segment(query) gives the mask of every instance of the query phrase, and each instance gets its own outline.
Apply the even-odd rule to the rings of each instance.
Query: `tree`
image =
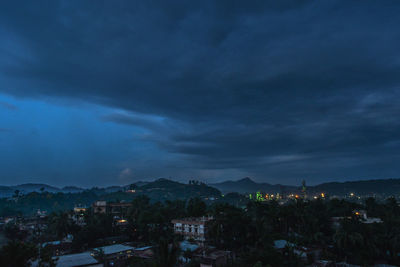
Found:
[[[46,247],[40,249],[38,265],[38,267],[56,267],[58,258],[53,258],[52,251],[49,247],[46,246]]]
[[[177,263],[179,255],[180,250],[178,244],[174,243],[173,241],[170,245],[167,240],[163,239],[161,239],[157,248],[156,247],[155,259],[155,263],[157,267],[173,267]]]
[[[187,262],[191,259],[193,254],[191,250],[189,249],[185,250],[183,253],[183,257],[184,257],[186,262]]]
[[[11,241],[0,249],[0,266],[5,267],[22,267],[31,266],[31,261],[37,258],[38,254],[38,249],[34,244],[19,242],[21,241]]]
[[[103,249],[101,248],[100,248],[97,253],[96,257],[100,263],[103,263],[104,267],[108,266],[107,257],[106,259],[106,254],[105,254]]]
[[[254,240],[250,239],[251,235],[251,221],[249,217],[243,210],[227,204],[217,204],[212,208],[212,212],[214,220],[210,221],[209,224],[208,238],[212,244],[220,248],[227,249],[238,249],[246,246],[250,244],[253,245]]]
[[[69,212],[61,212],[57,213],[52,213],[49,219],[50,223],[50,229],[55,235],[58,239],[62,239],[68,235],[66,234],[68,234],[77,229],[77,227],[70,217],[68,213]]]
[[[20,195],[20,190],[15,190],[14,193],[13,198],[17,200],[19,199]]]
[[[7,223],[4,228],[4,232],[6,237],[11,240],[25,240],[28,234],[27,231],[23,230],[20,230],[16,223],[10,222],[11,223]]]
[[[206,205],[200,198],[192,198],[188,201],[186,211],[187,209],[187,215],[190,217],[197,217],[204,216],[206,213],[207,206]]]
[[[362,234],[358,232],[362,227],[360,223],[354,219],[350,220],[345,219],[342,223],[341,228],[337,231],[333,237],[338,254],[340,258],[345,260],[349,259],[353,262],[358,262],[361,257],[360,255],[365,246],[364,245],[364,238]]]

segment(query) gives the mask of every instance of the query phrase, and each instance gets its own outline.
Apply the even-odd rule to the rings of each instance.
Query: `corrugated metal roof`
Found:
[[[99,263],[96,259],[91,256],[90,252],[86,252],[82,253],[74,254],[60,256],[58,259],[56,267],[64,267],[79,266],[93,264]]]
[[[93,250],[99,251],[101,248],[106,256],[107,255],[122,252],[130,250],[134,250],[134,247],[124,245],[120,244],[117,244],[113,245],[96,248]]]

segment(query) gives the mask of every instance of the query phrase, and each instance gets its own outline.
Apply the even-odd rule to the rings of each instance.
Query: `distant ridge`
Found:
[[[84,191],[85,189],[79,187],[73,186],[66,186],[62,188],[61,191],[65,193],[78,193]]]
[[[201,183],[192,185],[179,182],[170,179],[162,178],[149,182],[138,181],[126,186],[111,186],[103,188],[93,187],[91,190],[97,194],[109,193],[128,190],[132,185],[143,191],[157,193],[168,191],[176,197],[183,191],[185,196],[208,195],[218,196],[219,192],[225,194],[231,192],[235,192],[243,194],[259,191],[267,193],[273,193],[294,192],[300,190],[300,186],[291,186],[278,184],[258,183],[246,176],[245,178],[234,181],[230,180],[218,183],[207,184]],[[386,179],[364,180],[341,182],[330,182],[312,186],[307,186],[307,192],[311,194],[323,192],[332,195],[342,196],[351,193],[366,195],[380,194],[383,195],[400,195],[400,179],[396,178]],[[25,184],[10,186],[0,186],[0,198],[13,196],[16,190],[21,194],[27,194],[31,192],[38,192],[45,191],[53,193],[79,193],[90,189],[86,189],[74,186],[67,186],[60,188],[44,184],[27,183]]]
[[[364,180],[341,182],[334,182],[324,183],[313,186],[307,186],[307,192],[311,193],[317,193],[324,192],[333,195],[343,196],[352,193],[367,195],[379,194],[386,195],[400,195],[400,179],[390,178],[392,179],[384,179]],[[284,191],[287,192],[300,190],[300,186],[274,185],[267,183],[258,183],[247,177],[236,181],[227,181],[219,183],[209,184],[224,193],[232,192],[245,193],[250,193],[258,191],[262,191],[266,193],[275,193]]]
[[[254,192],[258,191],[262,191],[266,193],[274,193],[279,192],[282,190],[293,190],[297,188],[294,186],[282,185],[278,184],[274,185],[267,183],[257,183],[248,177],[235,181],[227,181],[219,183],[209,184],[218,189],[223,193],[236,192],[241,194]]]
[[[315,186],[309,187],[309,192],[327,192],[332,195],[343,195],[351,193],[363,194],[364,195],[375,194],[396,195],[400,195],[400,179],[396,178],[389,179],[384,179],[364,180],[341,182],[335,182],[323,183]]]
[[[78,187],[72,186],[68,186],[64,187],[61,189],[57,187],[51,186],[46,184],[34,183],[24,183],[26,184],[22,184],[13,186],[0,186],[0,197],[10,197],[14,194],[16,190],[18,190],[20,194],[26,194],[32,192],[39,192],[43,191],[47,192],[56,193],[60,192],[65,193],[75,193],[82,192],[84,189]]]
[[[224,193],[235,192],[242,193],[248,193],[252,192],[261,191],[268,193],[274,193],[279,192],[282,190],[294,190],[297,188],[294,186],[281,185],[279,184],[274,185],[267,183],[258,183],[254,181],[248,177],[235,181],[231,180],[219,183],[214,183],[209,185],[218,189]]]

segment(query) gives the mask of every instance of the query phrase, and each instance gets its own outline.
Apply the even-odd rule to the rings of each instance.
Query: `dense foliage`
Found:
[[[113,201],[130,201],[139,196],[148,196],[152,202],[182,199],[182,200],[197,197],[218,197],[222,194],[218,190],[200,182],[194,181],[188,184],[184,184],[166,179],[158,179],[158,180],[139,186],[131,185],[129,189],[136,189],[136,193],[127,192],[122,190],[114,192],[110,192],[105,189],[94,188],[77,193],[53,193],[45,191],[37,192],[33,192],[26,194],[20,194],[17,189],[12,198],[0,198],[0,217],[19,215],[32,215],[38,210],[45,210],[49,212],[55,212],[69,210],[78,205],[89,206],[94,202],[98,200]]]
[[[171,223],[172,219],[193,216],[211,215],[215,219],[209,223],[208,244],[220,249],[233,251],[236,255],[235,261],[231,262],[232,266],[303,266],[312,262],[313,258],[300,259],[300,255],[294,251],[295,247],[318,248],[321,252],[321,258],[335,262],[345,261],[352,264],[369,265],[379,262],[400,265],[400,207],[393,197],[381,203],[370,197],[363,205],[337,199],[328,200],[320,199],[310,201],[292,200],[282,205],[275,201],[256,202],[250,200],[244,208],[226,203],[218,202],[208,206],[198,198],[160,202],[152,202],[146,195],[133,199],[133,204],[126,216],[129,223],[127,227],[119,228],[114,225],[112,216],[104,214],[94,214],[90,211],[85,215],[86,226],[78,226],[71,220],[68,212],[53,213],[47,218],[49,226],[41,236],[42,241],[60,239],[71,233],[74,237],[73,250],[77,252],[105,244],[108,237],[123,236],[139,245],[152,245],[156,248],[155,259],[145,261],[135,260],[134,266],[159,266],[160,261],[168,261],[168,266],[174,266],[179,250],[177,243],[181,237],[174,235]],[[39,242],[31,237],[21,236],[10,226],[6,232],[9,238],[15,240],[2,249],[1,253],[24,261],[35,256],[34,249],[28,244]],[[367,224],[358,216],[354,215],[354,209],[365,209],[370,217],[379,217],[384,222]],[[274,248],[274,240],[285,239],[294,246],[287,246],[279,251]],[[332,217],[341,217],[335,228],[332,224]],[[190,252],[183,252],[184,256],[190,258]],[[196,266],[194,261],[189,266]],[[17,241],[22,239],[25,243]]]

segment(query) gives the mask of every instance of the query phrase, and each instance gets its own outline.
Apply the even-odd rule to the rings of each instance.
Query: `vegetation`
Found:
[[[39,192],[33,192],[23,195],[17,189],[12,198],[0,198],[0,217],[20,215],[33,215],[38,210],[45,210],[49,212],[58,212],[72,209],[76,205],[90,206],[94,202],[98,200],[115,201],[130,201],[139,196],[148,196],[152,202],[163,201],[171,201],[179,199],[183,200],[196,197],[218,197],[222,194],[218,190],[200,182],[193,181],[189,184],[178,183],[167,179],[160,179],[153,182],[145,184],[141,186],[132,185],[126,188],[137,191],[134,193],[123,191],[123,187],[118,189],[121,191],[111,192],[107,189],[94,188],[76,193],[64,193],[60,192],[54,193],[42,190]]]
[[[40,236],[41,242],[60,239],[73,234],[73,251],[78,252],[106,244],[109,237],[122,236],[139,245],[152,245],[155,249],[155,258],[151,260],[132,260],[132,266],[174,266],[178,258],[179,249],[177,243],[182,237],[174,235],[171,223],[172,219],[194,216],[213,216],[214,220],[209,223],[208,244],[220,249],[233,251],[237,256],[231,266],[303,266],[313,261],[312,256],[304,257],[296,250],[297,246],[318,249],[321,253],[323,259],[367,266],[380,261],[395,265],[400,265],[400,207],[393,197],[381,203],[372,198],[367,199],[363,205],[339,199],[318,199],[310,201],[290,200],[283,205],[275,201],[256,202],[250,200],[245,207],[231,205],[223,201],[219,201],[207,206],[200,198],[169,200],[162,202],[152,202],[149,197],[142,195],[132,200],[133,204],[125,216],[129,223],[127,227],[116,227],[112,215],[94,214],[89,210],[85,217],[86,226],[79,226],[74,223],[70,212],[54,212],[46,219],[49,226]],[[47,265],[52,258],[43,252],[39,258],[35,244],[39,241],[37,237],[23,235],[17,231],[16,225],[10,224],[5,227],[5,233],[11,241],[0,252],[2,263],[9,259],[15,259],[19,267],[29,265],[29,260],[41,258]],[[353,214],[356,209],[365,209],[370,217],[379,217],[384,222],[368,224],[364,223],[362,218]],[[287,240],[289,245],[280,250],[274,249],[274,240]],[[193,255],[189,251],[181,252],[187,260]],[[332,217],[341,217],[337,225],[332,225]],[[195,260],[187,266],[196,266]],[[161,261],[168,265],[160,265]]]

